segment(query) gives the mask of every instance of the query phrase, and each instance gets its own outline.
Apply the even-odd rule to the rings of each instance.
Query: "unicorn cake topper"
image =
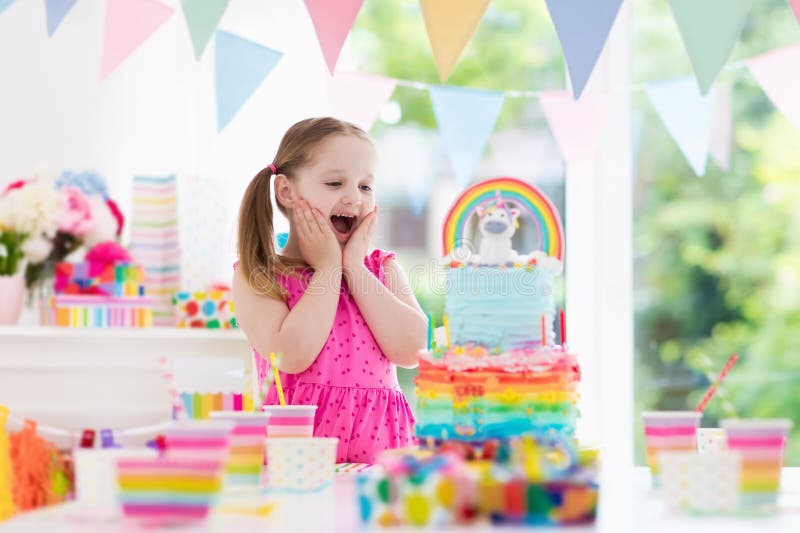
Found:
[[[520,213],[519,209],[507,207],[500,191],[497,190],[494,202],[487,207],[478,206],[476,212],[479,218],[478,227],[482,237],[479,252],[482,262],[489,264],[503,264],[514,259],[511,239],[519,226],[518,219]]]

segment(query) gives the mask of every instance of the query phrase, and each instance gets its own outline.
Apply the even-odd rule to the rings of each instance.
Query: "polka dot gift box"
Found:
[[[338,438],[266,438],[269,486],[274,489],[283,490],[291,492],[302,492],[318,490],[324,488],[332,482],[334,473],[336,451]]]
[[[175,326],[185,328],[229,329],[237,327],[234,315],[234,305],[230,289],[192,292],[178,292],[173,297],[173,303],[175,318]]]

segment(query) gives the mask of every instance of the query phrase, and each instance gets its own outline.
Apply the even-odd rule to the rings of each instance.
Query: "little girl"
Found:
[[[262,383],[268,366],[262,355],[280,353],[279,371],[287,404],[317,405],[314,436],[338,437],[337,462],[372,462],[379,451],[413,444],[414,416],[397,382],[396,367],[416,367],[418,350],[424,347],[428,324],[393,253],[370,247],[378,211],[374,195],[375,150],[364,130],[333,118],[313,118],[296,123],[285,133],[273,162],[255,176],[246,191],[240,209],[238,235],[239,261],[232,282],[237,320],[257,354],[256,361]],[[274,179],[276,205],[290,222],[289,238],[280,255],[275,252],[270,187]],[[267,393],[265,404],[279,403],[274,384]]]

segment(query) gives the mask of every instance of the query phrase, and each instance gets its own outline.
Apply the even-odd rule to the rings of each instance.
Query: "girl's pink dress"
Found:
[[[300,374],[279,373],[287,404],[317,404],[314,433],[316,437],[338,437],[337,462],[373,462],[380,451],[414,444],[413,429],[415,421],[412,411],[398,384],[395,366],[382,352],[343,281],[333,327],[325,344],[312,365]],[[305,292],[310,275],[295,276],[279,276],[278,280],[287,292],[287,303],[290,310]],[[384,261],[395,257],[394,253],[376,249],[365,260],[365,266],[385,285]],[[260,385],[270,370],[268,361],[255,352],[255,360]],[[265,400],[266,405],[279,404],[274,383],[270,388]]]

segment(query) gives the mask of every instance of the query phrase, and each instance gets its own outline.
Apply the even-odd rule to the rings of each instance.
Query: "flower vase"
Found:
[[[4,275],[0,276],[0,325],[13,325],[17,324],[21,313],[25,290],[25,286],[24,277],[22,271],[8,277]]]

